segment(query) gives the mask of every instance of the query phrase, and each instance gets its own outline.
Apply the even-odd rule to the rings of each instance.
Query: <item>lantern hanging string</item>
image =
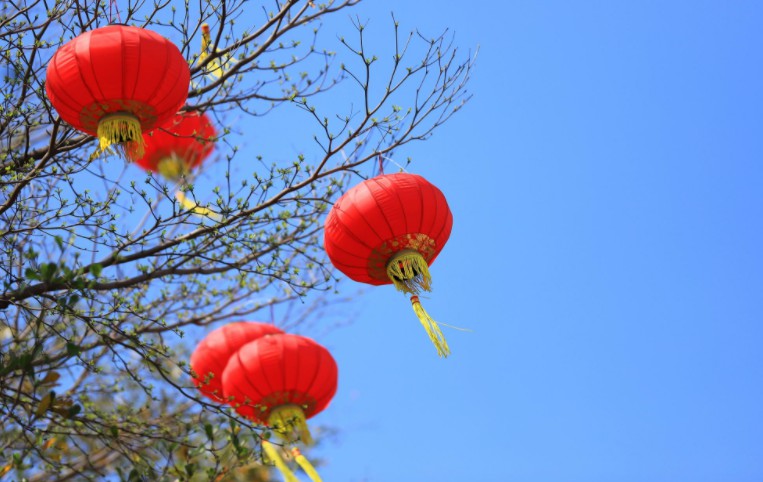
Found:
[[[116,0],[110,0],[109,5],[109,24],[113,24],[113,13],[115,10],[118,23],[120,24],[122,23],[120,14],[117,2]]]
[[[390,161],[392,163],[400,169],[400,172],[404,172],[406,173],[408,172],[403,166],[396,162],[393,158],[386,156],[384,156],[380,154],[379,157],[381,162],[382,159],[386,161]],[[384,175],[383,171],[379,173]]]

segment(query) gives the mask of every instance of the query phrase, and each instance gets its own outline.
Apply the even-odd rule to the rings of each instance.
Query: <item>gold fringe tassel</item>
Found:
[[[298,448],[294,447],[291,451],[296,461],[308,476],[312,482],[323,482],[316,470],[313,466],[305,456],[301,454],[301,452]]]
[[[139,120],[134,115],[123,113],[106,115],[99,122],[97,130],[97,135],[99,139],[99,147],[101,153],[105,152],[115,145],[118,154],[126,158],[128,152],[131,157],[142,158],[145,152],[145,147]]]
[[[398,290],[410,294],[419,294],[422,290],[427,291],[431,291],[431,278],[426,261],[419,252],[412,250],[403,250],[394,255],[387,264],[387,274],[390,279]]]
[[[202,34],[201,49],[198,59],[200,65],[209,55],[209,49],[211,44],[210,29],[208,24],[205,23],[201,25]],[[216,59],[210,62],[207,66],[209,74],[216,78],[221,78],[223,71],[219,61]]]
[[[158,162],[157,167],[158,172],[166,178],[170,180],[177,180],[183,175],[187,174],[188,170],[184,161],[181,159],[173,155],[162,159]]]
[[[295,442],[294,432],[296,432],[297,438],[307,445],[313,444],[313,440],[308,428],[303,410],[297,405],[290,404],[277,407],[272,410],[268,419],[268,424],[280,437],[288,442]]]
[[[277,448],[273,444],[266,440],[262,440],[263,449],[268,459],[273,462],[278,470],[282,475],[285,481],[286,482],[299,482],[298,478],[293,473],[289,468],[281,456]]]
[[[200,59],[202,59],[207,56],[207,51],[209,47],[211,42],[210,37],[210,26],[206,23],[201,24],[202,35],[202,39]]]
[[[421,304],[418,296],[411,296],[411,302],[416,315],[426,331],[431,341],[435,346],[440,357],[446,357],[450,354],[450,350],[446,341],[436,321],[435,322],[425,310]]]

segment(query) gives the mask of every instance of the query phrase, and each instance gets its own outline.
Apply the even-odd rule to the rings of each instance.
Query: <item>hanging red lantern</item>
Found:
[[[232,404],[238,413],[257,423],[270,426],[277,435],[288,444],[299,440],[309,445],[313,442],[305,421],[326,408],[337,389],[337,366],[332,356],[326,349],[309,338],[284,333],[270,324],[241,322],[227,325],[212,332],[198,345],[191,357],[191,366],[197,377],[194,382],[204,394],[219,402]],[[288,482],[298,482],[275,445],[263,439],[263,450]],[[292,457],[314,482],[321,480],[316,470],[295,446],[291,451]]]
[[[240,414],[256,422],[270,426],[283,440],[292,441],[298,439],[307,444],[313,443],[305,421],[325,409],[337,390],[337,365],[329,351],[309,338],[290,334],[279,334],[262,337],[244,345],[229,359],[222,376],[223,393]]]
[[[396,173],[377,176],[367,180],[352,188],[337,200],[326,218],[324,240],[325,249],[333,265],[353,280],[374,285],[394,284],[397,289],[411,295],[411,301],[415,312],[441,356],[448,356],[450,350],[437,324],[420,305],[419,292],[431,290],[431,277],[428,268],[438,256],[449,237],[452,227],[452,215],[445,198],[441,191],[421,176],[407,173]]]
[[[145,152],[143,156],[132,155],[128,156],[139,166],[146,170],[160,173],[170,179],[176,179],[196,167],[211,154],[214,148],[214,141],[217,135],[216,130],[205,113],[195,112],[177,113],[166,125],[142,134],[145,145]]]
[[[271,324],[252,322],[234,322],[223,326],[209,333],[199,344],[191,356],[190,363],[192,370],[196,373],[197,377],[193,379],[194,383],[204,395],[218,402],[225,402],[223,395],[222,376],[224,370],[230,357],[234,355],[243,345],[267,335],[280,334],[284,332]]]
[[[109,25],[82,34],[65,44],[54,54],[47,67],[46,92],[53,106],[64,120],[79,130],[99,138],[101,151],[115,144],[126,153],[142,156],[143,148],[142,133],[164,124],[175,114],[186,101],[190,80],[190,68],[177,47],[164,37],[147,29],[121,25]]]

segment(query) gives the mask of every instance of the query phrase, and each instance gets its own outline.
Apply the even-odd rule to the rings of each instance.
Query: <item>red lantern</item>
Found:
[[[229,358],[235,354],[242,346],[263,336],[284,333],[280,329],[270,324],[251,322],[235,322],[223,326],[209,333],[199,344],[190,358],[191,369],[199,376],[193,381],[203,394],[218,402],[225,402],[223,396],[222,375]]]
[[[307,444],[313,443],[305,421],[326,408],[337,389],[337,364],[328,351],[309,338],[284,333],[271,325],[241,322],[228,325],[213,331],[198,345],[191,358],[191,367],[198,376],[194,382],[204,394],[217,401],[230,403],[242,415],[258,423],[269,425],[280,438],[289,443],[298,439]],[[298,482],[275,445],[263,439],[263,448],[269,459],[273,461],[286,480]],[[295,446],[291,451],[294,459],[313,481],[321,480],[315,469]]]
[[[101,150],[118,143],[122,150],[141,157],[143,149],[142,131],[147,131],[164,124],[176,113],[186,100],[190,81],[189,66],[176,46],[158,34],[142,28],[119,25],[110,25],[81,34],[61,47],[50,60],[47,70],[46,93],[62,119],[81,131],[99,137]]]
[[[214,148],[214,139],[218,135],[206,114],[197,112],[183,112],[175,115],[167,125],[142,134],[145,145],[145,152],[142,157],[130,156],[135,163],[146,170],[160,173],[170,179],[176,179],[194,168],[210,155]]]
[[[452,227],[452,215],[444,196],[439,189],[420,176],[407,173],[397,173],[378,176],[363,182],[349,190],[336,202],[326,218],[324,243],[326,251],[333,265],[353,280],[374,285],[394,284],[398,290],[410,294],[414,310],[441,356],[446,356],[451,352],[437,324],[422,308],[418,295],[422,290],[431,291],[431,278],[428,268],[440,253],[449,237]]]
[[[271,426],[278,435],[288,441],[299,439],[308,444],[313,443],[305,421],[326,408],[337,389],[337,365],[330,353],[323,347],[309,338],[290,334],[279,334],[259,338],[241,347],[236,354],[229,359],[222,376],[222,384],[225,397],[235,406],[238,413],[254,421]]]

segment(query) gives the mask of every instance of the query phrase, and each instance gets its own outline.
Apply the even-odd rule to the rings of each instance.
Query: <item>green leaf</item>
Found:
[[[40,277],[37,271],[31,268],[26,268],[25,273],[25,278],[32,280],[40,280]]]
[[[96,278],[100,276],[102,272],[102,268],[103,268],[101,264],[96,263],[90,266],[90,271],[93,275]]]
[[[55,275],[59,267],[54,263],[43,263],[40,267],[40,273],[43,281],[51,281]]]
[[[78,356],[81,351],[80,347],[75,344],[71,342],[67,342],[66,345],[66,351],[68,356]]]
[[[81,412],[82,408],[79,404],[76,404],[69,408],[68,413],[68,417],[71,418],[75,417],[77,414]]]

